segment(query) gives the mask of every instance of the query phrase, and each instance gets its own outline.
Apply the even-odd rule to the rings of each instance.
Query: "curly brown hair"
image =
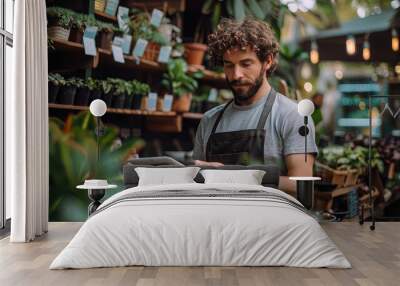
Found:
[[[270,76],[276,68],[278,62],[279,44],[270,26],[266,23],[258,20],[250,19],[246,19],[240,22],[230,19],[222,19],[215,32],[214,32],[208,36],[208,51],[211,60],[215,65],[223,65],[223,56],[225,52],[233,48],[246,49],[244,48],[249,47],[254,51],[261,62],[265,62],[268,55],[271,55],[272,63],[271,67],[266,72],[267,76]]]

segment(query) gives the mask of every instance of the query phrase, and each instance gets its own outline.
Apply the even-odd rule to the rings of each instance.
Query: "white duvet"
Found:
[[[100,207],[105,209],[87,220],[72,240],[51,264],[50,269],[106,267],[135,265],[158,266],[278,266],[350,268],[350,264],[316,221],[310,216],[290,205],[254,198],[161,198],[125,201],[103,208],[118,198],[131,192],[174,190],[229,190],[258,189],[285,196],[295,202],[295,199],[278,190],[261,186],[230,184],[193,184],[169,185],[131,188],[117,194],[105,201]]]

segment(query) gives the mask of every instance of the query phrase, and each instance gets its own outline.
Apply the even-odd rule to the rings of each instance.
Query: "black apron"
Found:
[[[206,146],[206,160],[209,162],[218,162],[230,165],[246,165],[264,163],[265,123],[270,113],[276,97],[276,91],[272,88],[265,102],[263,111],[258,122],[256,129],[241,130],[237,131],[215,133],[218,125],[228,105],[232,103],[233,100],[226,104],[220,113],[214,125]]]

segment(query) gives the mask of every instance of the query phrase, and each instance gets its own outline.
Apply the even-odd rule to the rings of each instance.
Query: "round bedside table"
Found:
[[[91,202],[88,207],[88,213],[89,217],[93,212],[95,212],[100,205],[101,204],[100,200],[104,197],[105,193],[105,191],[109,189],[113,189],[117,187],[117,185],[109,185],[106,180],[85,180],[85,183],[76,187],[78,189],[86,189],[88,192],[88,196]]]
[[[289,177],[290,180],[295,181],[296,181],[297,189],[297,199],[309,210],[313,209],[314,203],[314,181],[321,180],[321,178],[319,177]]]

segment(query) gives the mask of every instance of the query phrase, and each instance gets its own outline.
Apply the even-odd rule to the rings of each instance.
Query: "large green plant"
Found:
[[[183,59],[173,59],[168,62],[167,68],[167,72],[163,74],[162,85],[171,93],[175,96],[179,97],[185,94],[189,93],[193,93],[198,87],[198,83],[196,79],[202,78],[203,73],[199,71],[188,75],[188,67],[186,61]]]
[[[130,154],[144,145],[143,141],[139,139],[131,139],[124,142],[118,147],[114,147],[118,134],[117,128],[105,127],[103,136],[101,136],[99,141],[101,153],[99,162],[97,162],[97,152],[96,137],[94,132],[96,124],[94,119],[88,111],[77,115],[69,116],[65,123],[56,118],[50,118],[49,125],[49,145],[50,167],[50,195],[49,213],[50,221],[84,221],[87,217],[87,209],[88,203],[87,192],[83,190],[77,190],[76,186],[83,183],[85,179],[95,178],[100,179],[107,179],[109,183],[113,183],[122,186],[122,166],[124,161],[128,158]]]
[[[318,156],[318,161],[329,166],[329,167],[340,170],[357,169],[363,171],[365,171],[368,166],[368,148],[360,146],[353,147],[349,145],[344,146],[330,146],[322,149]],[[379,154],[374,147],[371,154],[371,168],[377,168],[382,174],[384,170],[383,162]]]

